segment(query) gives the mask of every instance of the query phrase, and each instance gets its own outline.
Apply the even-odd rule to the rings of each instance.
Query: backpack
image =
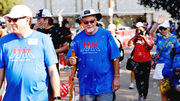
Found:
[[[170,58],[173,60],[175,56],[175,55],[180,54],[180,51],[176,53],[176,48],[172,48],[171,52],[170,53]]]

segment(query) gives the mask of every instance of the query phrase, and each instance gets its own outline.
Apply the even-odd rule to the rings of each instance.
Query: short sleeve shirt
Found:
[[[138,39],[135,45],[133,57],[133,60],[137,62],[142,62],[140,63],[146,62],[151,60],[150,50],[148,48],[146,44],[142,38],[138,38]],[[147,36],[145,37],[148,42],[152,44],[154,44],[154,43],[151,37],[149,36]]]
[[[55,51],[51,40],[50,37],[42,33],[37,31],[33,31],[31,35],[26,38],[18,38],[16,34],[15,33],[11,33],[3,37],[0,41],[0,68],[6,67],[5,68],[5,73],[7,81],[6,93],[4,97],[3,101],[15,101],[13,100],[20,101],[48,101],[48,81],[47,68],[45,67],[50,66],[55,64],[58,62],[57,59]]]
[[[71,49],[74,49],[75,53],[75,54],[78,58],[79,78],[79,90],[80,95],[89,94],[97,95],[100,94],[104,93],[108,93],[112,92],[112,82],[114,77],[112,76],[114,75],[113,68],[112,59],[114,59],[120,56],[120,53],[118,48],[114,40],[114,39],[108,30],[104,29],[99,27],[97,32],[93,35],[87,35],[84,30],[77,35],[71,43],[71,47],[69,51],[68,52],[67,57],[68,59],[71,55]]]
[[[179,42],[178,42],[177,38],[173,37],[175,36],[170,36],[170,38],[168,42],[166,44],[161,53],[157,62],[158,63],[164,63],[169,51],[171,51],[172,48],[175,48],[179,46]],[[156,53],[160,53],[158,52],[162,49],[161,48],[167,39],[168,38],[163,38],[161,34],[159,33],[157,34],[156,35],[155,43],[156,47]]]
[[[44,33],[50,36],[51,38],[55,49],[58,49],[60,46],[61,45],[65,43],[66,41],[67,40],[63,37],[65,37],[63,33],[60,28],[54,27],[52,27],[48,29],[38,29],[37,31],[43,32]]]

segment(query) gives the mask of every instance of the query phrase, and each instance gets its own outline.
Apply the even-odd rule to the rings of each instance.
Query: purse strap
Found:
[[[163,49],[169,40],[170,40],[171,36],[169,36],[168,39],[166,39],[165,43],[163,45],[160,50],[158,54],[160,55]]]
[[[120,40],[118,39],[116,35],[115,36],[115,37],[120,44],[121,47],[119,48],[122,48],[122,44]]]

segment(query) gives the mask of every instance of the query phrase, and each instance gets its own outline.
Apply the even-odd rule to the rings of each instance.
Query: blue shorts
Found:
[[[80,100],[78,101],[112,101],[113,99],[113,93],[103,93],[105,94],[95,95],[82,95],[80,96]]]

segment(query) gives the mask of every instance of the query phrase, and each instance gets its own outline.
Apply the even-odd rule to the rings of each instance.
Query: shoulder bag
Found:
[[[127,59],[126,68],[128,70],[135,70],[135,67],[139,66],[138,65],[138,63],[134,61],[133,61],[132,57],[133,57],[135,47],[131,53],[131,56]]]

